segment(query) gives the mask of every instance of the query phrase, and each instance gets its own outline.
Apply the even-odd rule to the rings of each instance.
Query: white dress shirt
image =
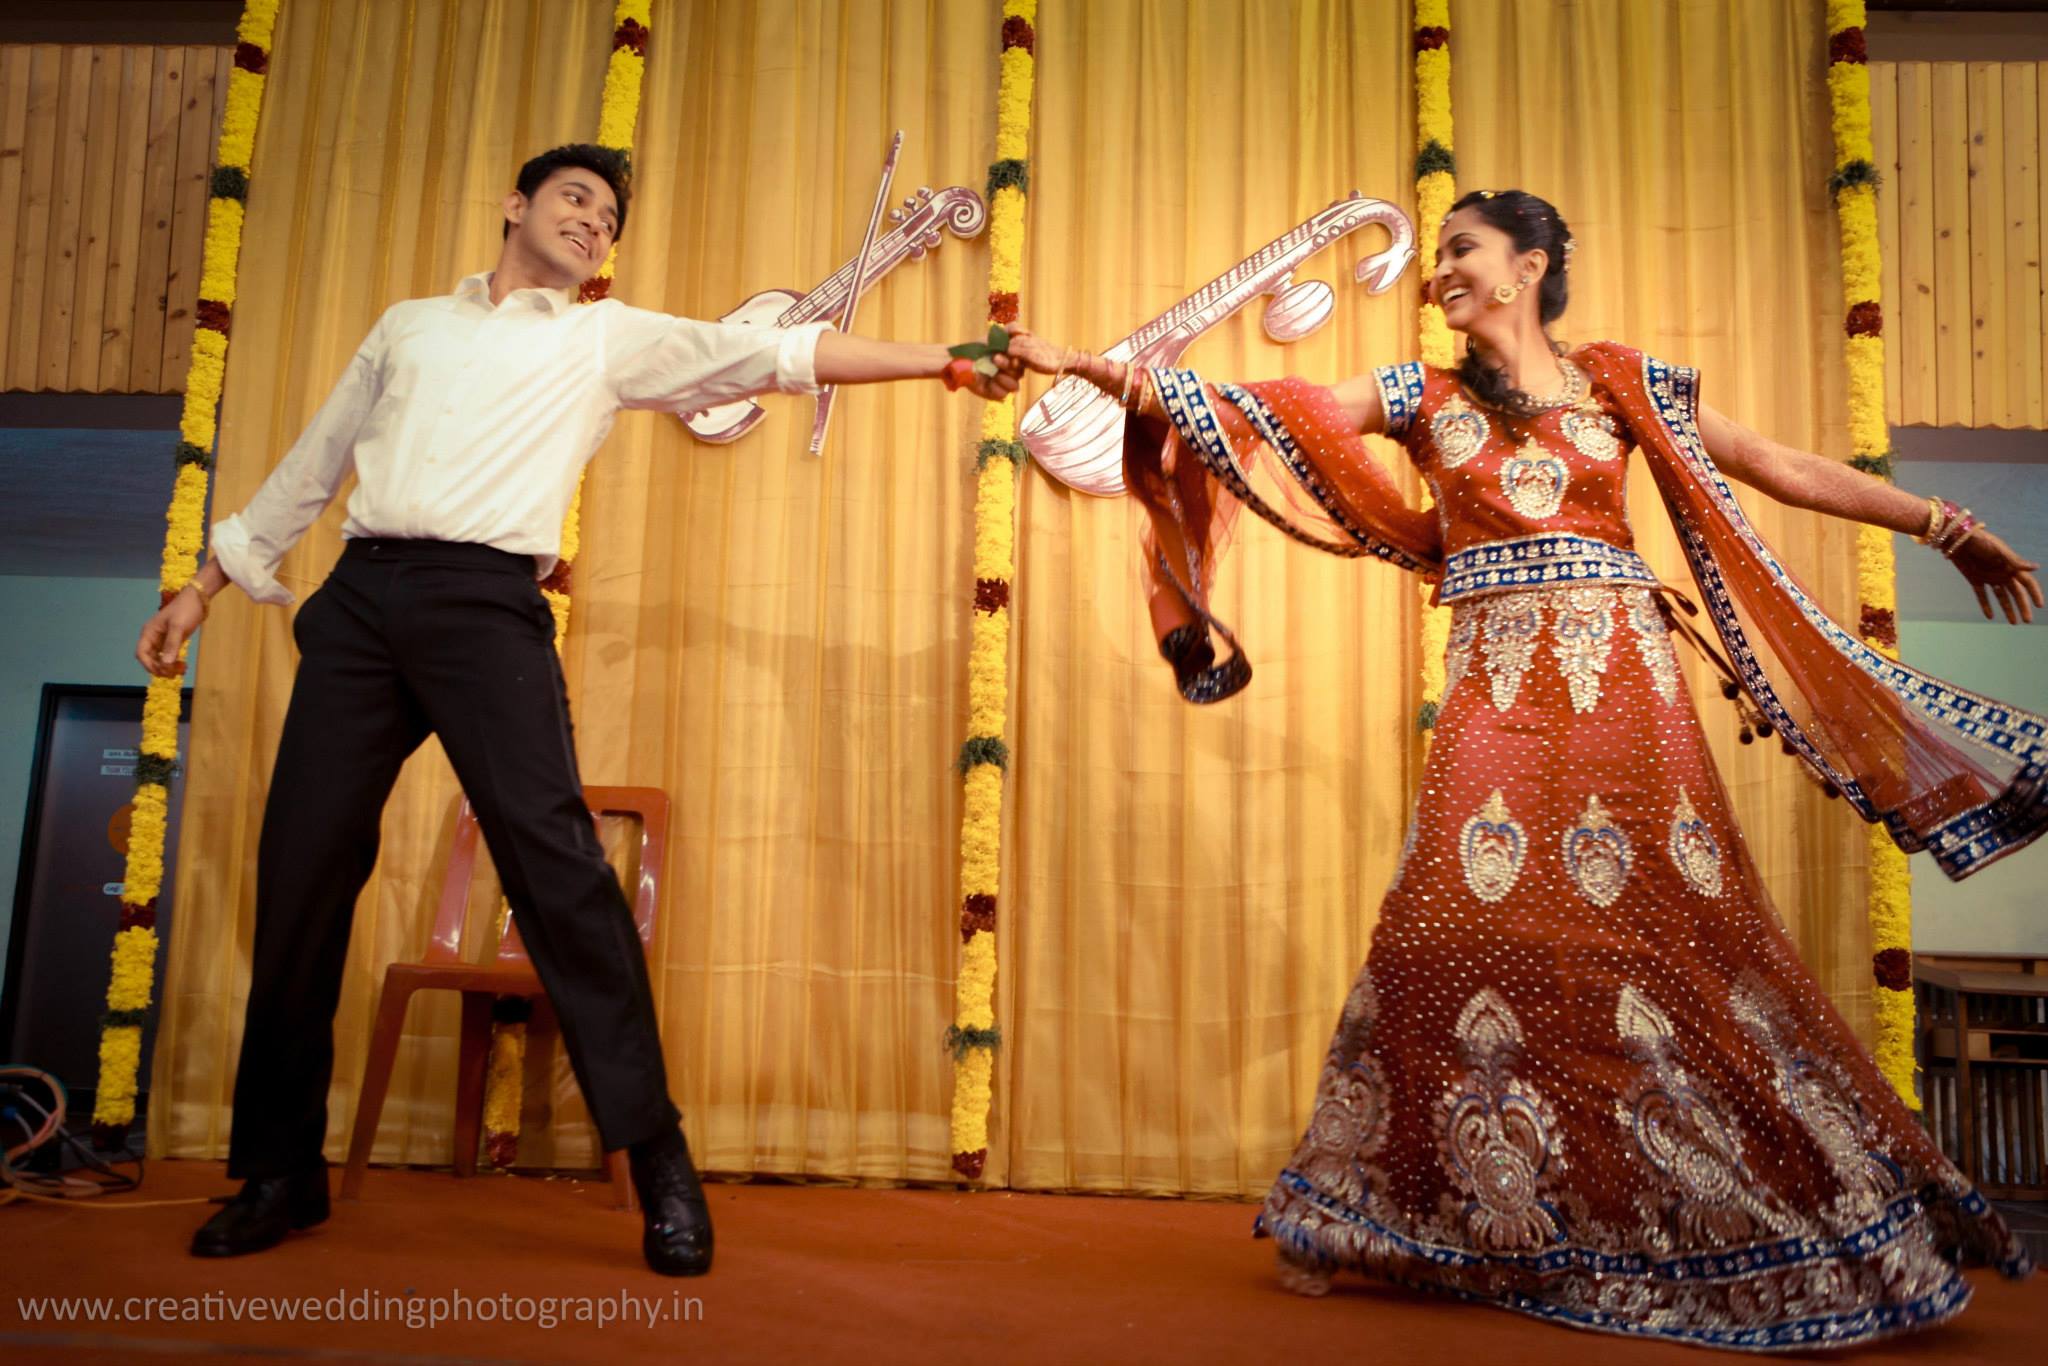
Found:
[[[389,537],[477,543],[535,557],[537,577],[552,571],[559,550],[561,526],[582,470],[608,433],[620,407],[692,411],[766,391],[816,393],[815,348],[825,323],[787,329],[699,322],[606,300],[578,307],[567,290],[518,289],[493,306],[488,273],[466,278],[452,295],[401,301],[384,312],[315,417],[241,513],[213,524],[212,552],[229,578],[259,602],[289,603],[294,597],[274,579],[275,567],[353,472],[359,481],[349,500],[344,537]]]

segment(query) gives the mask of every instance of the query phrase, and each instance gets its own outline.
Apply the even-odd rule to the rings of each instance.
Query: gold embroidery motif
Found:
[[[1347,1001],[1318,1087],[1316,1107],[1296,1163],[1303,1174],[1326,1193],[1353,1205],[1363,1201],[1382,1180],[1376,1170],[1364,1164],[1383,1146],[1387,1125],[1387,1099],[1382,1066],[1370,1050],[1371,1033],[1379,1012],[1369,968],[1360,972]]]
[[[1622,595],[1628,619],[1636,638],[1636,647],[1650,676],[1653,687],[1662,701],[1667,704],[1674,702],[1679,694],[1680,672],[1669,628],[1648,589],[1624,588]]]
[[[1466,403],[1462,394],[1454,394],[1438,411],[1431,420],[1431,436],[1441,470],[1454,470],[1478,455],[1492,433],[1484,415]]]
[[[1527,841],[1523,827],[1514,820],[1501,790],[1495,789],[1485,804],[1462,827],[1459,846],[1465,880],[1476,897],[1487,903],[1499,902],[1511,890],[1526,859]]]
[[[1659,1253],[1711,1250],[1751,1242],[1763,1234],[1782,1235],[1793,1231],[1794,1221],[1771,1203],[1743,1159],[1741,1137],[1723,1118],[1724,1105],[1690,1078],[1677,1057],[1669,1016],[1631,983],[1622,987],[1615,1024],[1625,1051],[1643,1062],[1645,1075],[1630,1094],[1616,1100],[1615,1115],[1644,1158],[1668,1180],[1667,1199],[1646,1190],[1637,1202],[1649,1244]]]
[[[1515,455],[1502,464],[1499,483],[1518,514],[1532,521],[1542,521],[1555,515],[1561,507],[1570,476],[1563,462],[1533,438],[1526,439]]]
[[[1439,1154],[1444,1170],[1463,1198],[1446,1193],[1445,1218],[1461,1224],[1475,1249],[1496,1253],[1532,1250],[1557,1242],[1565,1224],[1554,1203],[1546,1198],[1550,1185],[1568,1167],[1560,1147],[1556,1115],[1547,1098],[1512,1075],[1508,1068],[1521,1051],[1523,1039],[1520,1024],[1498,992],[1489,986],[1472,996],[1455,1024],[1459,1047],[1472,1072],[1454,1083],[1438,1104]]]
[[[1542,626],[1542,595],[1538,593],[1514,593],[1489,601],[1481,633],[1481,652],[1490,676],[1491,697],[1496,710],[1505,711],[1514,704],[1523,677],[1532,661]]]
[[[1823,1154],[1842,1191],[1828,1212],[1849,1227],[1875,1218],[1900,1185],[1899,1171],[1874,1150],[1881,1140],[1846,1076],[1830,1058],[1800,1054],[1785,1039],[1778,1023],[1786,1017],[1785,1004],[1760,976],[1750,970],[1731,989],[1730,1002],[1735,1019],[1771,1057],[1778,1099],[1797,1118]]]
[[[1553,650],[1568,686],[1574,712],[1589,712],[1595,708],[1613,644],[1615,593],[1612,588],[1594,585],[1561,590],[1557,615],[1552,626]]]
[[[1722,857],[1717,843],[1704,820],[1700,818],[1690,802],[1686,789],[1681,785],[1671,824],[1668,846],[1671,859],[1687,883],[1702,896],[1717,897],[1722,890]]]
[[[1589,798],[1576,826],[1563,833],[1563,860],[1569,875],[1581,894],[1594,905],[1604,908],[1610,906],[1620,895],[1632,866],[1631,844],[1625,833],[1615,826],[1595,794]]]
[[[1561,421],[1561,431],[1581,454],[1592,461],[1607,462],[1615,459],[1621,454],[1621,446],[1613,420],[1596,408],[1582,407],[1565,413]]]

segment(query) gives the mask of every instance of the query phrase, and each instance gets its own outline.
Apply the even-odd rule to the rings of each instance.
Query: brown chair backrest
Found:
[[[641,831],[636,885],[625,888],[642,945],[652,944],[658,908],[659,888],[664,865],[669,799],[662,789],[642,787],[585,786],[583,795],[594,822],[607,813],[637,815]],[[427,962],[466,962],[464,938],[468,918],[467,909],[480,840],[479,824],[466,797],[460,806],[434,924],[426,954]],[[525,964],[528,960],[514,923],[500,938],[495,959],[502,964]]]

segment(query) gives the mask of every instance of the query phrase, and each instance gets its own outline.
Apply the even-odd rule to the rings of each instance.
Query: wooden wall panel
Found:
[[[1879,201],[1881,246],[1886,259],[1887,417],[1894,424],[2048,429],[2048,271],[2048,176],[2043,170],[2044,136],[2048,136],[2048,62],[1879,62],[1871,64],[1874,131],[1883,183]]]
[[[0,389],[56,392],[173,392],[182,386],[195,318],[209,183],[232,56],[230,48],[0,44],[0,324]]]

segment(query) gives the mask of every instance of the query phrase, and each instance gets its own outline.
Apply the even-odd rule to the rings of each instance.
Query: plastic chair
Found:
[[[464,955],[467,911],[479,843],[479,825],[466,798],[459,813],[430,944],[422,961],[388,965],[378,1004],[339,1198],[358,1199],[393,1070],[408,1005],[416,992],[451,989],[463,993],[454,1141],[454,1174],[463,1177],[474,1175],[481,1128],[494,998],[506,995],[545,999],[545,991],[524,949],[514,917],[490,962],[472,962]],[[661,789],[633,787],[585,787],[584,796],[594,821],[604,814],[635,814],[641,826],[637,882],[629,898],[643,948],[652,946],[668,823],[668,796]],[[631,1211],[636,1205],[626,1152],[614,1151],[606,1159],[618,1208]]]

